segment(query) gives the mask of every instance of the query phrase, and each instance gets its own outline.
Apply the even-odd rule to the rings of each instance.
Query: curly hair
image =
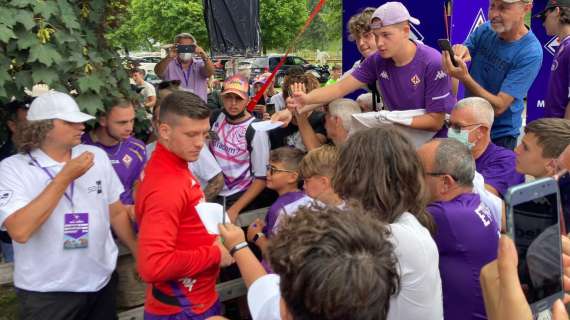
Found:
[[[344,319],[362,320],[369,319],[386,319],[389,309],[390,297],[398,293],[400,280],[397,270],[397,259],[394,252],[394,245],[389,241],[390,233],[385,224],[365,212],[359,207],[352,207],[342,210],[335,207],[319,206],[299,208],[296,215],[287,217],[283,220],[279,231],[269,243],[268,251],[268,259],[273,269],[280,277],[280,288],[282,296],[294,319],[302,320],[311,319],[339,320]]]
[[[354,41],[364,33],[371,31],[370,26],[370,21],[373,14],[376,8],[369,7],[362,10],[363,11],[351,17],[348,22],[347,27],[349,34],[349,40]]]
[[[311,74],[307,73],[301,74],[295,74],[286,76],[283,83],[282,87],[283,97],[286,100],[289,96],[289,89],[292,84],[297,83],[304,83],[306,90],[306,94],[320,87],[320,84],[317,78]]]
[[[38,121],[30,121],[17,125],[17,129],[14,137],[14,141],[18,152],[23,153],[27,153],[39,147],[46,137],[48,132],[53,128],[53,120],[42,120]]]
[[[430,231],[433,235],[435,231],[435,223],[425,209],[429,200],[429,192],[424,177],[424,170],[412,144],[404,134],[394,124],[380,127],[359,131],[352,135],[345,144],[341,146],[336,170],[337,174],[333,177],[333,187],[335,191],[341,198],[360,202],[367,211],[374,212],[384,223],[394,223],[403,213],[408,212],[416,216],[419,222]]]

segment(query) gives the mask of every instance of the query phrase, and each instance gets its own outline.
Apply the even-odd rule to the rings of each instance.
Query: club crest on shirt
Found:
[[[418,86],[421,82],[421,80],[417,74],[416,74],[411,78],[411,82],[414,86]]]
[[[125,154],[125,155],[122,159],[122,161],[127,168],[129,168],[131,163],[132,163],[133,159],[132,157],[127,154]]]

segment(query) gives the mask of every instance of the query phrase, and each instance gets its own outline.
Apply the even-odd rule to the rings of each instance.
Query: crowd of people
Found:
[[[321,87],[317,79],[299,68],[289,69],[279,93],[271,82],[255,108],[248,110],[249,101],[272,79],[267,73],[252,81],[239,74],[227,78],[219,88],[208,92],[208,80],[213,74],[213,63],[189,32],[178,35],[166,58],[156,65],[156,74],[164,80],[156,89],[144,81],[144,71],[136,69],[130,73],[143,98],[139,104],[121,96],[109,102],[96,118],[82,112],[71,95],[51,90],[26,101],[13,101],[5,107],[9,138],[0,150],[0,218],[2,249],[5,261],[14,261],[14,278],[21,319],[116,319],[118,241],[127,247],[135,259],[138,273],[147,284],[144,319],[222,319],[223,306],[215,289],[218,280],[241,276],[248,290],[247,306],[252,319],[429,319],[534,319],[517,276],[517,251],[506,232],[505,196],[510,188],[533,179],[553,176],[570,169],[570,111],[567,40],[570,33],[570,1],[550,1],[540,15],[548,34],[559,36],[561,44],[554,61],[545,106],[545,116],[523,125],[524,99],[542,64],[542,46],[523,22],[532,7],[532,0],[490,0],[489,21],[477,28],[464,43],[453,46],[455,66],[448,55],[410,38],[410,24],[420,24],[400,2],[388,2],[377,8],[367,8],[350,19],[347,28],[362,57],[346,74],[333,67],[334,80]],[[205,202],[220,204],[229,217],[215,233],[208,231],[202,219]],[[133,137],[137,107],[152,113],[152,134],[146,142]],[[244,229],[236,225],[241,213],[267,207],[267,214]],[[562,234],[564,257],[564,289],[570,291],[570,240]],[[551,306],[554,320],[569,319],[561,300]],[[272,130],[255,130],[255,123],[270,119],[284,124]],[[429,138],[418,144],[411,135],[418,132]],[[459,83],[466,88],[466,98],[457,99]],[[343,97],[358,90],[361,94],[355,101]],[[84,123],[95,120],[88,133]]]

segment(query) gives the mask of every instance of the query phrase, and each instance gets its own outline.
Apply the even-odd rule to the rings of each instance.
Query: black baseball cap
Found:
[[[570,7],[570,0],[549,0],[546,5],[544,9],[538,14],[533,17],[537,18],[544,19],[547,12],[552,9],[558,7]]]

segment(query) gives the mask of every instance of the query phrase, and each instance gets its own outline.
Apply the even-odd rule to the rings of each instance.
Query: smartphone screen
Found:
[[[560,190],[561,204],[566,231],[566,232],[570,232],[570,172],[566,172],[566,173],[559,177],[558,180],[559,188]]]
[[[532,304],[562,291],[562,284],[560,231],[557,193],[554,192],[513,206],[513,214],[514,238],[519,257],[518,270],[521,284],[528,302]]]
[[[451,44],[448,39],[438,39],[438,44],[441,50],[446,51],[448,51],[453,66],[458,67],[458,64],[456,60],[455,61],[454,53],[452,49]]]

